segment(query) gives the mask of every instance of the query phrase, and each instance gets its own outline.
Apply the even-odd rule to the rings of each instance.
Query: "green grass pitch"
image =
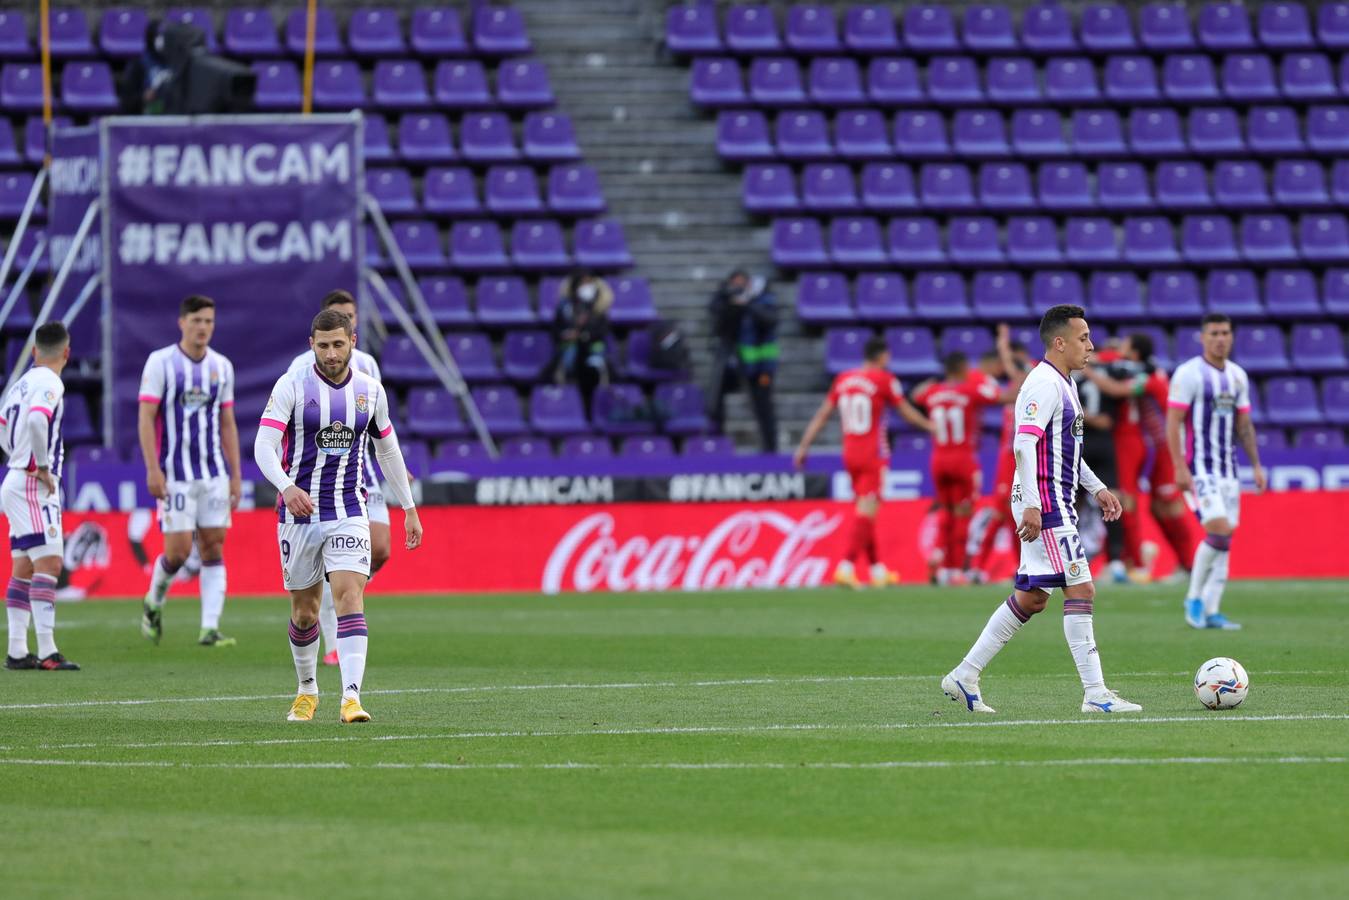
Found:
[[[283,598],[231,601],[224,622],[237,648],[196,647],[197,602],[172,600],[162,647],[141,641],[135,601],[61,605],[58,634],[65,654],[86,666],[82,673],[0,672],[0,806],[7,820],[0,856],[13,897],[279,897],[650,898],[1021,897],[1160,898],[1341,897],[1349,880],[1349,592],[1343,582],[1233,583],[1224,609],[1247,626],[1241,633],[1193,632],[1182,625],[1178,588],[1100,588],[1095,626],[1109,684],[1145,707],[1136,717],[1086,717],[1056,604],[1029,624],[986,673],[982,688],[998,715],[975,719],[940,694],[938,679],[964,652],[1006,589],[910,589],[854,594],[826,591],[543,597],[372,598],[365,702],[375,721],[366,727],[337,724],[337,670],[322,669],[319,722],[284,722],[294,685]],[[1222,714],[1202,710],[1189,685],[1200,662],[1228,654],[1247,666],[1254,686],[1243,708]]]

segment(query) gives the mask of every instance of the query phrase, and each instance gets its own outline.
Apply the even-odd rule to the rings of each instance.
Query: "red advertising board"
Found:
[[[632,504],[513,507],[433,507],[422,510],[427,543],[414,553],[400,550],[401,515],[394,512],[394,558],[371,584],[371,592],[614,591],[812,586],[826,583],[846,542],[850,506],[826,500],[765,504]],[[1343,551],[1342,507],[1349,495],[1342,492],[1288,492],[1243,496],[1242,525],[1233,544],[1232,576],[1250,578],[1349,577],[1349,555]],[[92,596],[140,595],[147,581],[145,564],[158,554],[160,540],[155,528],[136,541],[126,513],[67,513],[66,524],[69,589]],[[231,595],[280,593],[281,587],[274,512],[239,512],[225,544]],[[899,501],[884,504],[878,528],[881,555],[910,584],[926,577],[918,539],[929,504],[925,501]],[[1176,562],[1163,550],[1154,571],[1165,575]],[[174,591],[195,593],[195,584],[182,584]],[[1149,524],[1149,538],[1165,545]]]

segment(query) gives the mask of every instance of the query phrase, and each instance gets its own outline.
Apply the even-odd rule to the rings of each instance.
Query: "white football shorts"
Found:
[[[1187,493],[1186,499],[1191,508],[1198,513],[1201,522],[1206,524],[1214,519],[1226,519],[1234,528],[1239,524],[1241,487],[1239,479],[1212,475],[1194,475],[1194,496]]]
[[[340,571],[354,572],[369,577],[371,546],[368,519],[356,516],[336,520],[303,524],[283,523],[278,525],[278,539],[282,565],[284,586],[288,590],[299,590],[313,586],[331,572]]]
[[[1043,528],[1035,541],[1028,543],[1017,540],[1020,551],[1020,561],[1015,579],[1016,590],[1026,591],[1040,589],[1052,594],[1054,589],[1092,581],[1090,566],[1076,526],[1069,521],[1059,525]],[[1013,503],[1012,508],[1015,522],[1020,525],[1024,508],[1021,504]]]
[[[212,478],[183,481],[169,480],[166,485],[166,497],[158,502],[158,509],[160,529],[163,533],[188,532],[201,528],[225,528],[231,525],[231,513],[228,476],[217,476]]]
[[[386,500],[382,490],[378,485],[367,491],[366,505],[368,518],[371,523],[378,524],[388,527],[390,523],[390,518]]]
[[[8,522],[11,553],[12,557],[20,558],[25,556],[34,561],[48,556],[64,556],[64,548],[59,485],[56,494],[50,493],[36,478],[21,470],[7,468],[0,490],[0,505]]]

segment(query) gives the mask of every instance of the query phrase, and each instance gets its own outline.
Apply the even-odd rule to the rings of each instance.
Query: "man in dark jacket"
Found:
[[[736,270],[726,279],[713,296],[709,305],[714,341],[714,359],[711,419],[719,431],[724,427],[725,395],[736,388],[739,380],[743,380],[748,388],[754,414],[759,428],[762,451],[775,454],[778,449],[777,425],[773,396],[773,385],[780,353],[776,338],[777,320],[777,303],[764,278],[749,276],[744,270]]]

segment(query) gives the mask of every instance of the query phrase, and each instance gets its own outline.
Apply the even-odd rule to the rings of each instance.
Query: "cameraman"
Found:
[[[582,395],[587,417],[590,413],[591,400],[597,387],[608,382],[609,372],[607,339],[609,332],[608,312],[614,301],[614,292],[605,280],[583,269],[563,281],[559,287],[559,301],[554,314],[553,329],[556,351],[549,370],[554,381],[559,384],[570,381],[577,384]]]
[[[725,395],[735,389],[742,378],[749,390],[752,408],[758,425],[762,452],[777,453],[778,437],[773,395],[773,386],[779,354],[776,337],[777,309],[776,301],[764,278],[737,269],[730,274],[713,295],[709,305],[714,347],[711,421],[718,431],[724,430]]]

